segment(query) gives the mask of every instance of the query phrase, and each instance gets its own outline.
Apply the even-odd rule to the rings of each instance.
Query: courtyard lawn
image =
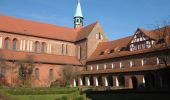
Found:
[[[35,89],[29,88],[15,88],[11,89],[1,88],[0,91],[0,98],[3,98],[3,100],[73,100],[71,99],[78,100],[85,100],[86,98],[86,96],[84,95],[80,95],[80,93],[78,89],[79,88],[33,88]]]

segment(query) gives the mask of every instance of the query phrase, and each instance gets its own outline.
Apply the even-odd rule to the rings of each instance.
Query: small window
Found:
[[[66,45],[66,56],[68,53],[68,45]]]
[[[42,43],[41,52],[44,53],[46,52],[46,49],[47,47],[45,42]]]
[[[61,51],[63,55],[64,53],[64,44],[62,44],[62,51]]]
[[[115,64],[113,62],[112,64],[112,69],[116,68],[115,67]]]
[[[125,67],[123,62],[120,62],[120,68],[124,68]]]
[[[35,70],[35,80],[39,80],[39,69],[37,67]]]
[[[91,65],[90,70],[93,70],[93,66],[92,67]]]
[[[108,69],[107,68],[107,64],[104,64],[104,70]]]
[[[103,50],[100,54],[100,55],[104,55],[104,51]]]
[[[126,47],[123,47],[119,50],[121,51],[125,51],[126,49]]]
[[[99,66],[97,64],[96,69],[99,70]]]
[[[52,80],[53,80],[53,69],[50,69],[49,72],[49,79]]]
[[[6,38],[5,40],[5,44],[3,45],[5,45],[5,49],[9,49],[9,38]]]
[[[142,66],[146,65],[147,61],[146,57],[145,59],[144,57],[142,60]]]
[[[13,39],[13,50],[16,50],[17,46],[17,39]]]
[[[130,67],[133,67],[134,65],[134,61],[130,61]]]
[[[113,49],[109,51],[111,52],[109,53],[114,53],[114,49]]]
[[[36,53],[37,51],[38,53],[39,44],[39,43],[40,42],[36,41],[34,46],[35,48],[34,47]]]
[[[158,57],[157,60],[157,64],[164,64],[165,62],[165,58],[163,57]]]

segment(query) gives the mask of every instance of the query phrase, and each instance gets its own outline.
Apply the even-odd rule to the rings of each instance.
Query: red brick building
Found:
[[[170,26],[166,26],[164,27],[153,30],[137,29],[134,35],[127,37],[107,42],[103,42],[99,44],[94,52],[87,60],[86,67],[87,68],[83,71],[79,73],[80,75],[78,79],[78,84],[81,86],[91,87],[92,86],[102,87],[115,88],[137,88],[141,87],[154,88],[169,88],[170,86],[170,76],[169,78],[170,72],[169,66],[170,64]]]
[[[21,66],[18,66],[18,62],[25,61],[27,60],[28,56],[32,57],[35,63],[31,80],[32,82],[32,86],[50,86],[51,82],[58,80],[62,81],[62,68],[67,65],[74,66],[72,67],[77,67],[81,70],[86,63],[87,58],[93,53],[97,46],[99,42],[107,41],[106,37],[103,30],[98,22],[96,22],[90,25],[83,27],[83,16],[81,10],[80,2],[78,2],[75,16],[74,17],[74,28],[70,28],[59,26],[37,22],[29,20],[1,15],[0,16],[0,50],[1,58],[0,62],[2,63],[2,55],[7,63],[7,67],[2,67],[1,63],[1,83],[4,83],[8,85],[18,85],[20,82],[19,74],[20,72],[19,70]]]
[[[29,56],[33,58],[34,66],[31,78],[31,85],[34,86],[47,87],[51,85],[51,83],[57,80],[62,81],[63,78],[62,73],[62,69],[67,65],[71,66],[80,70],[78,78],[73,80],[72,83],[73,86],[95,86],[118,87],[122,86],[128,88],[143,86],[147,86],[149,87],[154,86],[169,87],[169,51],[170,37],[169,32],[170,26],[151,31],[142,29],[137,29],[134,35],[124,38],[112,41],[108,41],[108,40],[102,28],[98,21],[92,24],[87,26],[83,26],[83,17],[81,9],[80,2],[78,2],[76,13],[74,17],[74,28],[69,28],[27,20],[24,19],[0,15],[0,57],[1,69],[0,67],[1,75],[1,83],[3,83],[12,86],[17,86],[20,82],[20,70],[21,66],[18,65],[18,62],[27,61]],[[5,61],[7,66],[3,68],[3,58]]]

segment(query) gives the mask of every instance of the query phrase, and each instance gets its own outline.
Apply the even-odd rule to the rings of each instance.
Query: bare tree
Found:
[[[1,79],[0,82],[1,80],[0,84],[3,85],[5,84],[5,80],[4,79],[6,71],[7,65],[5,58],[3,54],[0,54],[0,65],[1,69],[0,76]]]
[[[34,59],[32,55],[27,55],[25,60],[21,61],[18,61],[17,64],[19,67],[19,78],[21,79],[22,83],[22,85],[26,86],[30,86],[31,85],[31,81],[32,77],[31,79],[33,71],[35,65],[34,64]]]
[[[65,65],[63,68],[62,72],[64,81],[66,82],[66,85],[70,85],[70,81],[71,81],[75,78],[77,78],[77,74],[78,68],[75,67],[70,65]]]

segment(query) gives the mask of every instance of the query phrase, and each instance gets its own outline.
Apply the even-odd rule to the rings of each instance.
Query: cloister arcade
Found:
[[[128,89],[144,88],[148,88],[165,87],[169,87],[170,81],[167,81],[168,78],[167,75],[165,75],[161,73],[158,74],[154,73],[150,72],[152,73],[132,74],[102,74],[82,75],[78,77],[75,81],[73,86],[76,87],[76,86],[83,87],[105,87],[116,88],[125,89],[130,88]]]

